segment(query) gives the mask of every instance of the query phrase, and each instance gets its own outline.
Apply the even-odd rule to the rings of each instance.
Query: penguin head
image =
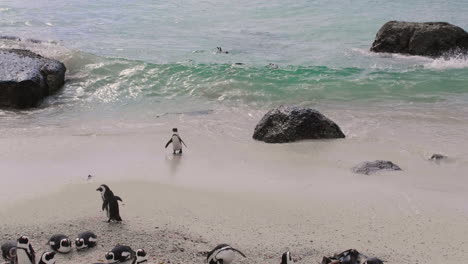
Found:
[[[41,257],[41,261],[44,263],[48,264],[52,264],[55,263],[55,252],[44,252]]]
[[[17,242],[17,246],[18,248],[29,249],[29,244],[30,242],[28,237],[26,236],[20,236],[22,237],[18,238]]]
[[[98,191],[102,193],[107,192],[105,191],[109,190],[109,187],[107,185],[103,184],[99,186],[100,187],[95,190]]]
[[[138,249],[136,252],[136,262],[137,264],[140,263],[146,262],[148,258],[147,255],[146,251],[143,249]]]
[[[282,257],[281,264],[293,264],[294,262],[292,258],[291,254],[288,250],[287,252],[283,253]]]
[[[107,252],[105,255],[105,260],[106,258],[107,262],[112,263],[110,262],[114,261],[114,257],[115,257],[114,253],[110,251],[111,252]]]
[[[173,128],[172,130],[175,134],[176,132],[177,134],[178,130],[177,128]]]
[[[78,249],[82,249],[86,247],[85,242],[84,244],[84,239],[82,238],[76,238],[75,243],[75,244],[77,248]]]
[[[71,246],[72,244],[70,240],[71,239],[65,238],[60,241],[60,246],[58,250],[61,253],[67,253],[71,251]]]
[[[8,251],[7,253],[6,251],[6,256],[5,260],[11,260],[15,259],[16,255],[16,247],[11,247]]]

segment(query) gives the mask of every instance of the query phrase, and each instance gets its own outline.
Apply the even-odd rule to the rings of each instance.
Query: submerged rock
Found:
[[[292,142],[297,140],[310,139],[327,139],[344,138],[345,136],[337,124],[323,115],[319,112],[313,109],[294,106],[282,106],[269,111],[256,126],[253,136],[254,139],[270,143],[279,143]]]
[[[397,171],[401,171],[402,169],[397,165],[390,161],[378,160],[374,161],[370,161],[364,162],[360,164],[353,168],[353,172],[360,174],[362,174],[369,175],[382,170]]]
[[[468,33],[460,27],[444,22],[427,22],[423,23],[395,21],[390,21],[383,25],[378,32],[370,50],[376,52],[398,53],[402,54],[438,57],[451,52],[459,52],[468,53]]]
[[[37,54],[27,50],[15,49],[0,49],[0,107],[25,108],[37,106],[42,99],[56,91],[63,86],[65,77],[66,68],[64,64],[56,60],[45,58]]]

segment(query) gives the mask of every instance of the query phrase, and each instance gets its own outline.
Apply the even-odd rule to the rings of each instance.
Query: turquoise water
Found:
[[[134,1],[30,0],[5,0],[0,3],[0,34],[57,42],[57,44],[22,44],[26,47],[63,60],[68,66],[68,81],[63,91],[46,101],[42,106],[59,105],[60,114],[75,114],[76,109],[100,109],[113,110],[134,105],[139,109],[159,107],[158,112],[182,102],[189,108],[198,109],[197,105],[213,102],[230,105],[242,104],[257,107],[266,107],[283,103],[300,103],[313,104],[317,102],[345,103],[390,102],[424,103],[445,102],[468,99],[468,59],[457,57],[448,60],[373,54],[368,51],[375,35],[382,24],[390,20],[425,21],[447,21],[468,30],[468,1],[396,1],[388,2],[364,0],[356,1],[221,1],[165,1],[143,0]],[[214,49],[219,46],[230,53],[218,55]],[[278,69],[266,66],[271,63],[277,64]],[[14,45],[8,42],[2,46]]]

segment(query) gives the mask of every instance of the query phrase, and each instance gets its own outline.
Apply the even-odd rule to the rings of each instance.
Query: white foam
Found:
[[[441,58],[435,59],[428,63],[423,65],[425,67],[423,68],[440,70],[449,69],[457,69],[468,68],[468,56],[464,55],[459,55],[454,57],[448,58]]]

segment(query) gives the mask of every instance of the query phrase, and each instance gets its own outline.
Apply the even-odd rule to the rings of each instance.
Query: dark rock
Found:
[[[64,83],[66,68],[63,63],[56,60],[45,58],[28,50],[12,49],[0,49],[0,107],[25,108],[37,106],[43,98],[58,90]]]
[[[383,25],[377,34],[374,43],[372,44],[371,51],[376,52],[398,53],[402,54],[438,57],[448,53],[459,52],[468,53],[468,33],[461,28],[451,24],[443,22],[432,22],[420,23],[412,22],[390,21]]]
[[[369,175],[382,170],[401,171],[402,169],[397,165],[390,161],[376,160],[377,161],[372,161],[364,162],[360,164],[353,168],[353,172],[361,174]]]
[[[345,136],[338,125],[317,111],[309,108],[304,108],[293,106],[281,106],[272,110],[265,114],[265,115],[256,126],[253,136],[254,139],[270,143],[279,143],[292,142],[297,140],[310,139],[327,139],[344,138]]]
[[[433,154],[430,159],[430,160],[435,161],[439,161],[447,159],[448,157],[444,155],[440,154]]]

